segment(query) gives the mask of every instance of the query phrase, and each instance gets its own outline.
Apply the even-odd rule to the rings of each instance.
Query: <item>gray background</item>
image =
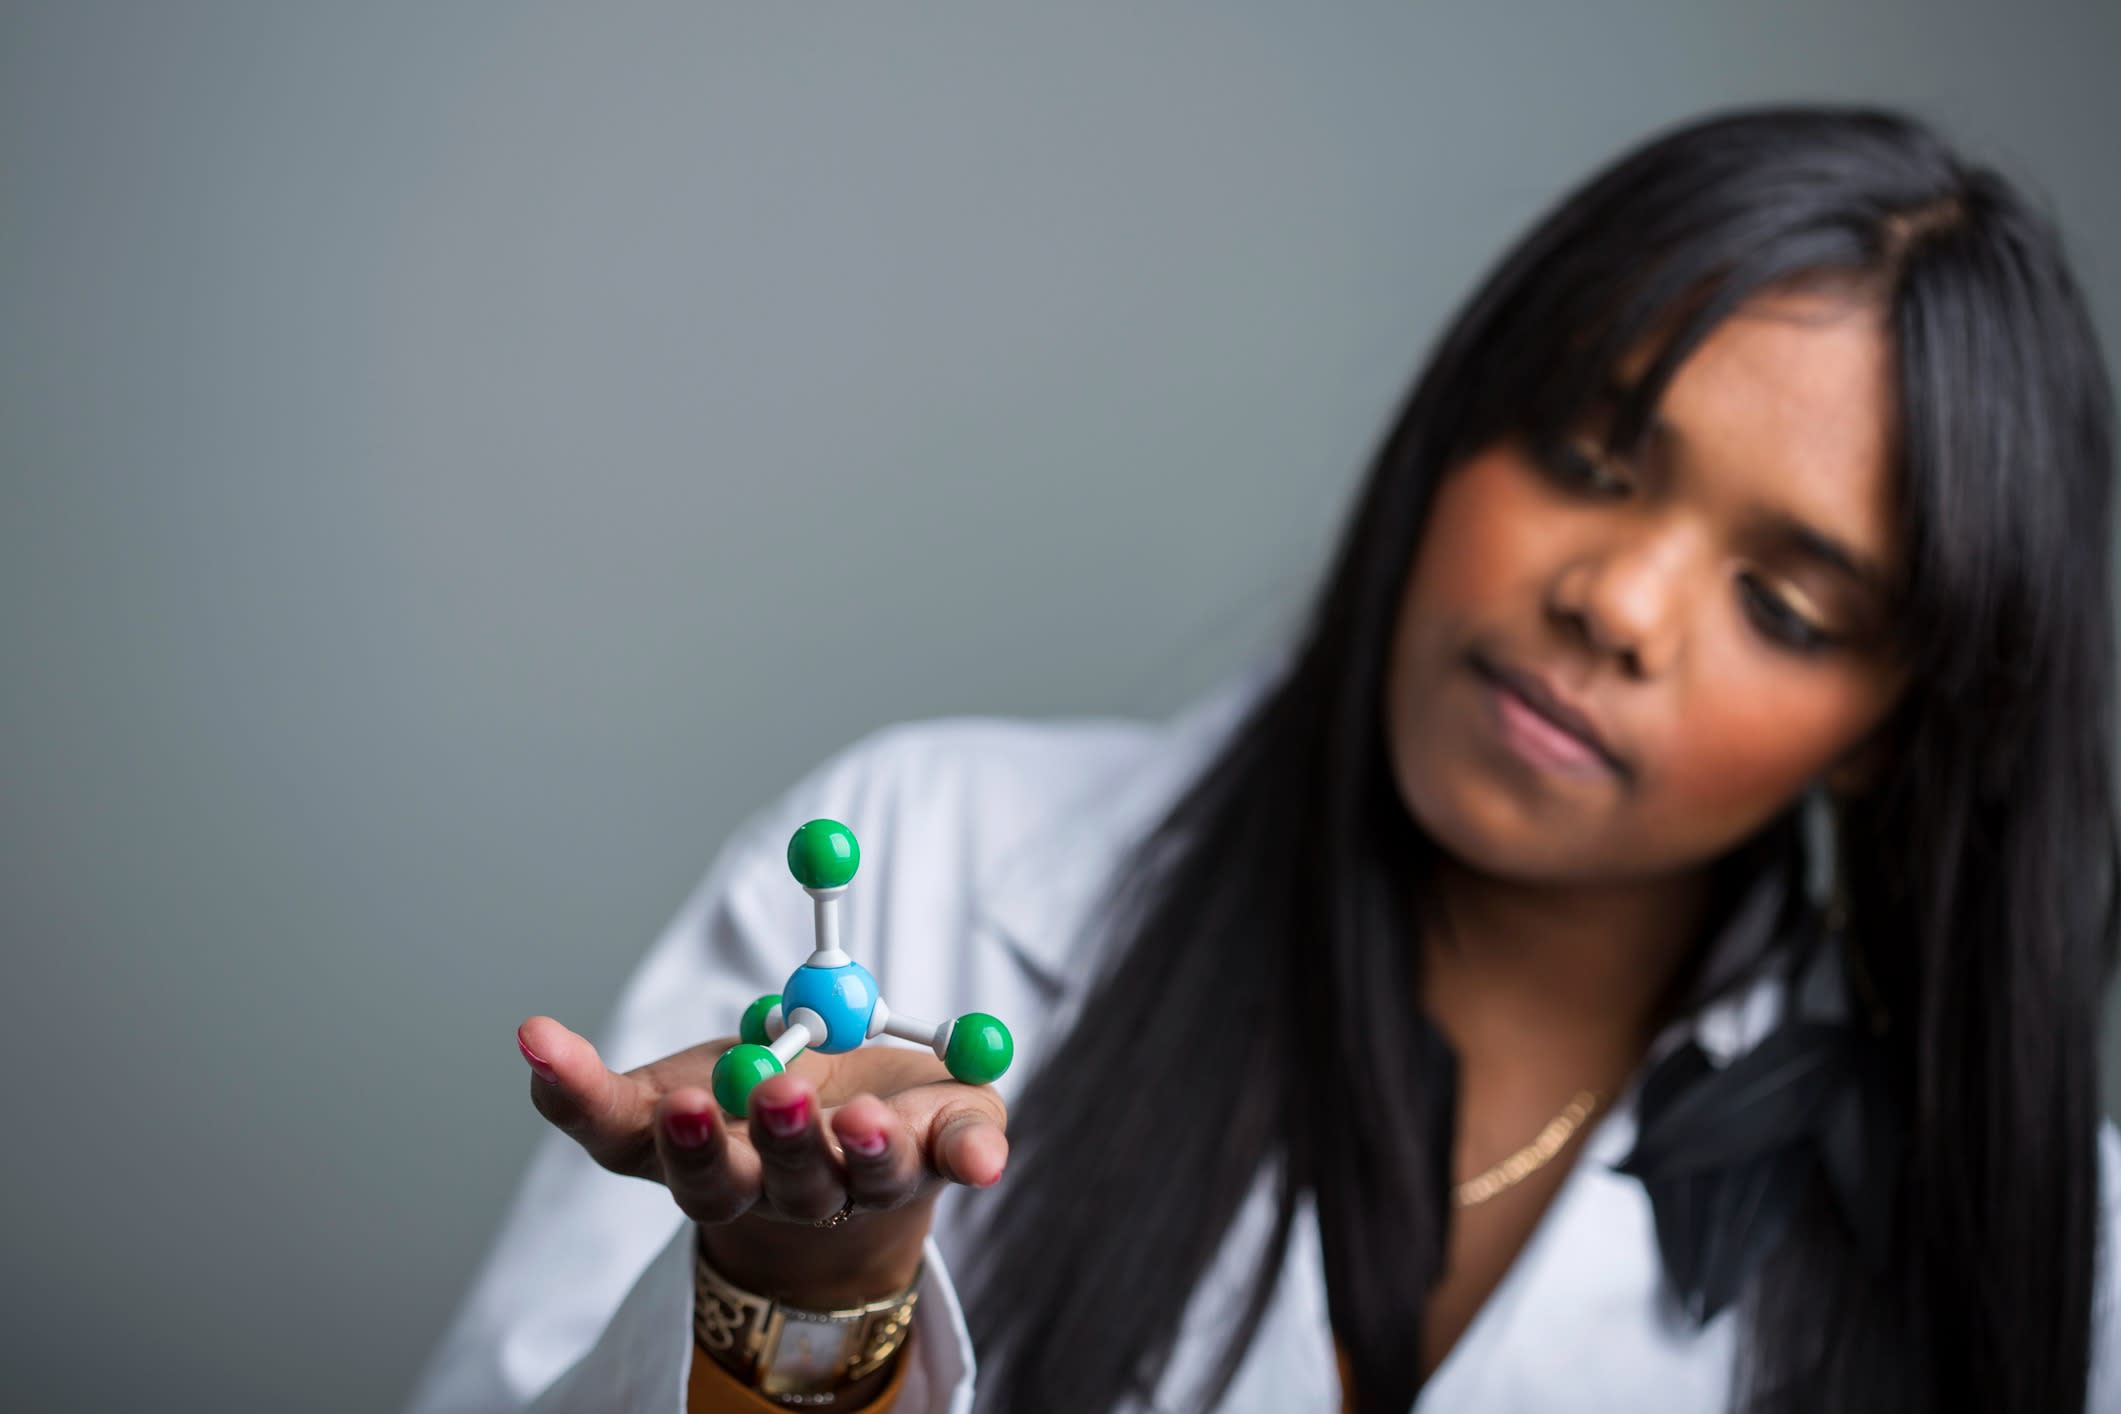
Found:
[[[11,1407],[391,1408],[461,1294],[540,1127],[510,1031],[540,1010],[590,1031],[736,818],[868,727],[930,713],[1164,712],[1279,633],[1311,585],[1379,425],[1444,317],[1493,255],[1561,189],[1657,126],[1730,101],[1845,96],[1909,104],[2018,177],[2060,212],[2111,345],[2121,325],[2121,198],[2112,182],[2121,9],[2101,3],[1314,5],[609,6],[66,4],[0,10],[1,883],[8,950],[0,1040],[9,1092],[1,1331]]]

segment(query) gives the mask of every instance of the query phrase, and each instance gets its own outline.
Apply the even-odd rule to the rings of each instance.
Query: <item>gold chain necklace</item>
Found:
[[[1597,1092],[1585,1090],[1577,1093],[1563,1110],[1546,1124],[1530,1143],[1479,1174],[1457,1185],[1453,1193],[1456,1206],[1465,1207],[1481,1203],[1514,1186],[1547,1163],[1561,1150],[1603,1099]]]

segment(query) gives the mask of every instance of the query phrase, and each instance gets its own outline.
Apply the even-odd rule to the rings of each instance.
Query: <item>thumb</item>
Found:
[[[631,1176],[654,1177],[655,1153],[651,1121],[656,1097],[642,1081],[614,1073],[603,1063],[594,1045],[552,1018],[543,1015],[530,1017],[517,1028],[517,1043],[532,1071],[531,1096],[534,1107],[554,1126],[576,1140],[600,1166]]]

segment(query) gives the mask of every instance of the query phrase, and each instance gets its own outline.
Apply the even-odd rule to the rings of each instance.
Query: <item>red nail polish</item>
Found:
[[[709,1115],[672,1112],[667,1117],[666,1128],[674,1142],[684,1148],[695,1148],[705,1143],[711,1131],[711,1119]]]
[[[557,1082],[558,1076],[548,1063],[529,1049],[518,1035],[519,1050],[535,1072],[546,1082]]]
[[[786,1106],[774,1106],[756,1103],[752,1108],[770,1132],[779,1137],[790,1137],[800,1132],[808,1121],[808,1097],[801,1097]]]
[[[872,1134],[845,1138],[843,1142],[847,1148],[866,1157],[874,1157],[883,1153],[886,1147],[886,1138],[880,1131]]]

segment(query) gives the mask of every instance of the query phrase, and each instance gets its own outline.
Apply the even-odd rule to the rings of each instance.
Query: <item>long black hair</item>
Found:
[[[1896,350],[1900,528],[1910,555],[1897,626],[1911,684],[1888,720],[1889,761],[1843,815],[1848,918],[1884,1008],[1905,1136],[1894,1241],[1882,1270],[1858,1262],[1829,1205],[1810,1204],[1749,1291],[1734,1404],[1744,1409],[2081,1411],[2087,1390],[2097,1229],[2097,1009],[2114,952],[2117,856],[2108,547],[2113,415],[2106,368],[2052,223],[1994,172],[1971,164],[1909,115],[1867,107],[1783,106],[1720,113],[1654,137],[1571,193],[1506,254],[1448,327],[1388,430],[1289,664],[1113,879],[1100,920],[1115,942],[1076,1020],[1015,1105],[1013,1167],[967,1277],[984,1404],[1009,1411],[1099,1411],[1146,1392],[1165,1370],[1186,1304],[1256,1182],[1270,1183],[1277,1221],[1203,1402],[1222,1397],[1265,1308],[1301,1198],[1316,1201],[1332,1323],[1363,1411],[1405,1411],[1422,1386],[1416,1330],[1444,1251],[1450,1105],[1428,1026],[1416,1024],[1418,951],[1407,931],[1436,853],[1391,786],[1381,712],[1388,638],[1438,480],[1457,460],[1505,435],[1548,438],[1570,427],[1646,339],[1658,352],[1629,390],[1611,440],[1639,437],[1676,367],[1739,303],[1769,288],[1822,280],[1855,285],[1885,312]],[[1730,856],[1791,858],[1794,809]]]

